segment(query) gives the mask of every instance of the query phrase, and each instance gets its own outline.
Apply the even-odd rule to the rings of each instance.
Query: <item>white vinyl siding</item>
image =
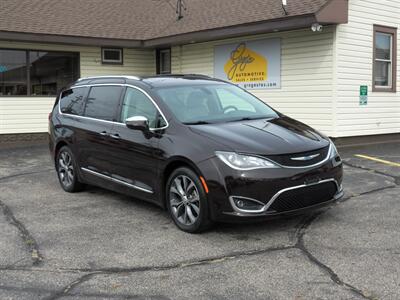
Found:
[[[373,52],[373,24],[398,28],[398,45],[400,41],[400,0],[384,0],[380,1],[370,0],[349,0],[349,23],[337,26],[336,37],[336,58],[337,62],[336,73],[336,88],[337,93],[336,106],[335,135],[339,137],[394,133],[400,133],[400,67],[399,46],[397,52],[397,93],[385,92],[372,92]],[[369,100],[366,106],[359,106],[359,90],[361,85],[368,85]]]
[[[334,27],[325,27],[322,33],[314,33],[309,29],[240,38],[174,47],[172,49],[172,73],[194,73],[214,76],[214,46],[219,44],[277,37],[281,38],[282,51],[281,64],[281,89],[271,90],[252,90],[250,91],[276,109],[288,115],[320,130],[327,134],[332,134],[333,122],[333,55]]]
[[[42,50],[80,52],[80,72],[82,77],[105,75],[148,75],[155,74],[155,53],[153,50],[141,49],[124,49],[124,65],[103,65],[101,61],[101,47],[87,47],[64,45],[51,45],[0,41],[0,48]],[[54,105],[55,97],[20,97],[0,97],[0,134],[30,133],[43,132],[47,132],[48,120],[48,115]]]

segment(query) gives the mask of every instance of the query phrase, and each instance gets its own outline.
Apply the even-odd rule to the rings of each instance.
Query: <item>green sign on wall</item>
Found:
[[[360,86],[360,96],[359,101],[361,102],[359,102],[361,106],[364,106],[368,104],[368,86]]]

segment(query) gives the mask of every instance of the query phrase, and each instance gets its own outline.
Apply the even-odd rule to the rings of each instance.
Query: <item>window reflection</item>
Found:
[[[64,88],[79,78],[79,54],[77,53],[16,50],[0,49],[0,96],[30,95],[35,96],[52,96],[56,95]]]
[[[0,95],[27,95],[27,60],[26,51],[4,50],[0,50]]]

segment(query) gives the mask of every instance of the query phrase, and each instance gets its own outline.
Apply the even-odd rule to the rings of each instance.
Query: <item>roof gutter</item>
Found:
[[[145,40],[142,46],[149,48],[178,45],[202,42],[242,36],[291,30],[311,27],[312,24],[317,23],[323,25],[342,24],[348,22],[348,0],[330,0],[315,13],[297,16],[290,16],[290,10],[288,15],[282,18],[254,23],[250,23],[233,26],[200,31]]]
[[[5,31],[0,31],[0,40],[16,41],[25,42],[37,42],[42,43],[63,44],[75,45],[92,46],[101,46],[135,48],[139,48],[143,47],[143,42],[139,40],[113,39],[108,38],[86,37],[76,36],[58,35],[48,34],[32,33],[28,33]]]
[[[317,21],[314,14],[305,15],[273,20],[264,22],[250,23],[239,25],[220,28],[200,31],[151,39],[144,41],[144,47],[149,48],[178,45],[202,42],[235,37],[282,31],[297,29],[308,27]]]

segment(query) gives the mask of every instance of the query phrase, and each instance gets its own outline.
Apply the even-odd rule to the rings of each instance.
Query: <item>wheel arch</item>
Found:
[[[54,149],[54,161],[56,161],[58,153],[61,148],[65,146],[69,146],[69,144],[64,140],[59,140],[56,144],[55,148]]]
[[[184,157],[178,156],[179,157],[174,157],[169,160],[166,164],[164,169],[162,170],[161,177],[161,182],[162,200],[162,204],[163,208],[166,208],[166,185],[168,180],[170,176],[174,171],[175,170],[181,167],[186,167],[190,169],[196,173],[198,177],[203,177],[202,173],[195,163],[191,161],[191,160]]]

